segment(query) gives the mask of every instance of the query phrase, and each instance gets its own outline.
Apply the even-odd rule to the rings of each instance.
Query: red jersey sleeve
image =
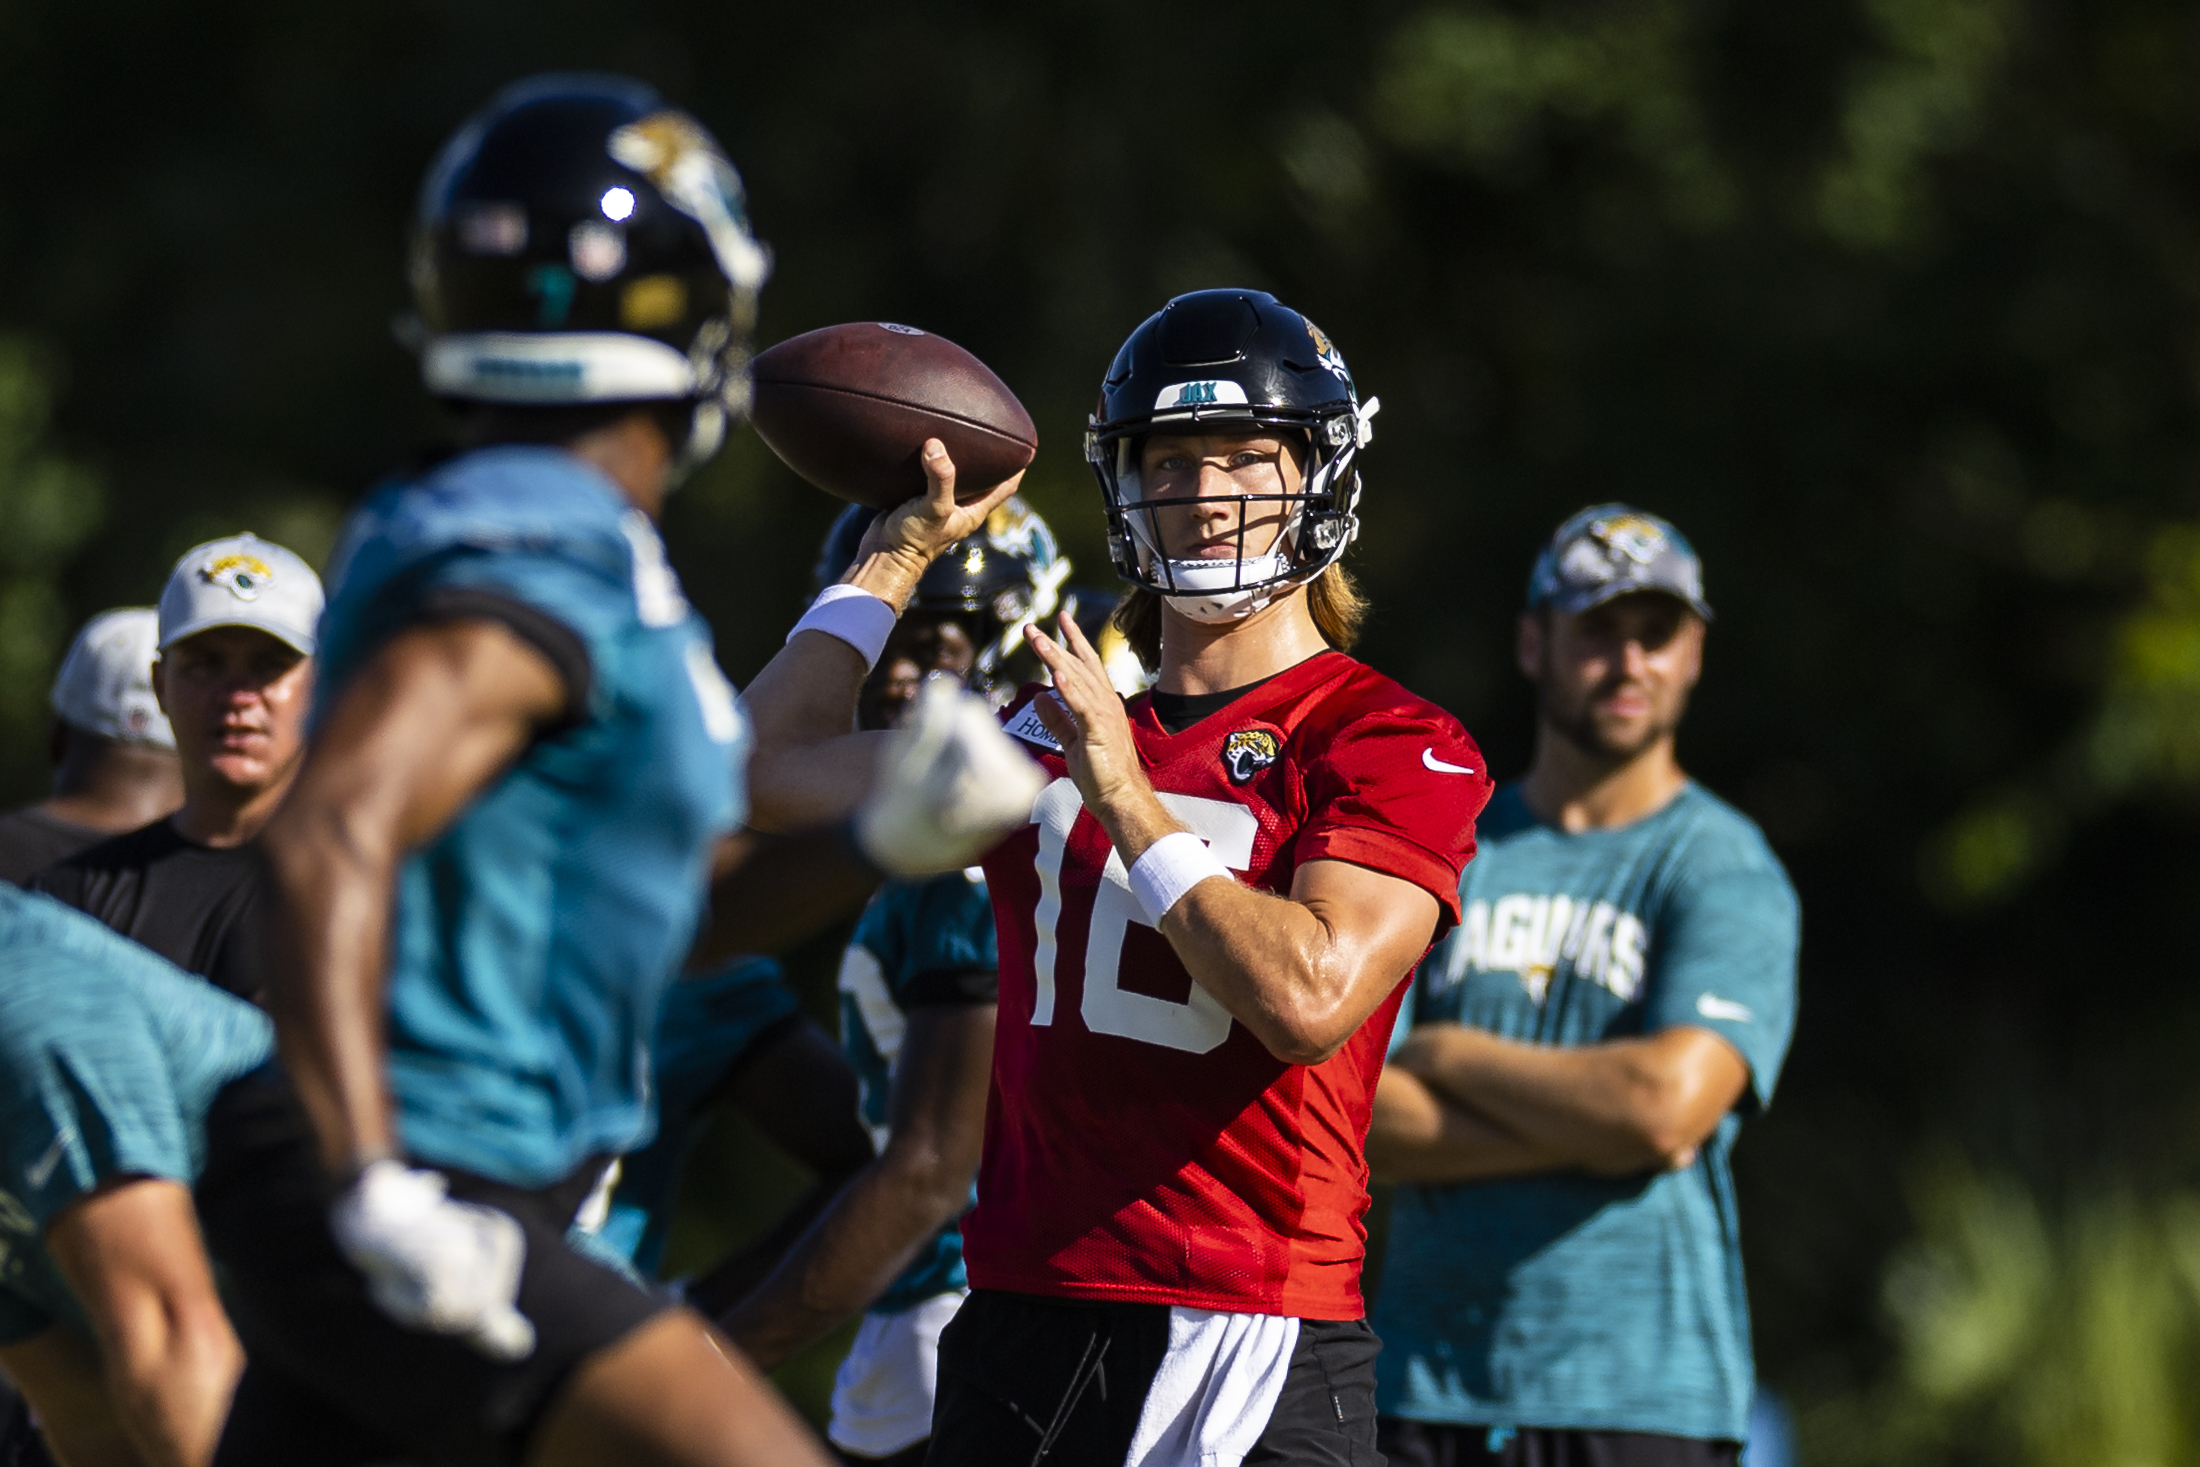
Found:
[[[1458,887],[1465,866],[1475,852],[1474,823],[1494,788],[1477,747],[1455,718],[1391,683],[1374,696],[1358,700],[1326,729],[1320,750],[1303,766],[1308,817],[1295,839],[1295,864],[1324,859],[1340,860],[1412,882],[1436,896],[1442,910],[1438,936],[1459,921]]]

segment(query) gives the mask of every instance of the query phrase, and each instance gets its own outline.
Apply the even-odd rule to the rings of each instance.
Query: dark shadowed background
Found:
[[[913,322],[977,351],[1026,399],[1043,440],[1027,489],[1089,578],[1104,577],[1095,492],[1077,451],[1082,420],[1113,347],[1171,292],[1230,283],[1268,287],[1321,322],[1383,405],[1354,564],[1379,608],[1364,655],[1464,718],[1504,775],[1525,761],[1531,709],[1509,666],[1510,621],[1540,536],[1582,503],[1622,497],[1674,518],[1702,549],[1719,621],[1682,753],[1694,773],[1762,821],[1804,893],[1802,1028],[1775,1107],[1744,1140],[1741,1185],[1762,1371],[1797,1409],[1807,1463],[2155,1464],[2200,1462],[2200,803],[2200,11],[2166,0],[1596,0],[1442,5],[906,4],[376,4],[17,0],[0,5],[0,795],[42,790],[45,686],[69,631],[102,606],[151,600],[172,558],[194,541],[248,527],[320,558],[348,504],[423,439],[411,364],[392,337],[410,192],[437,142],[498,84],[538,68],[619,68],[650,79],[717,129],[748,180],[757,230],[777,251],[762,341],[856,317]],[[736,679],[751,675],[785,633],[833,507],[746,436],[675,499],[667,537]],[[696,1181],[681,1246],[691,1259],[765,1214],[797,1179],[729,1131]],[[792,964],[824,1014],[829,939]],[[814,1355],[787,1378],[814,1410],[830,1358]]]

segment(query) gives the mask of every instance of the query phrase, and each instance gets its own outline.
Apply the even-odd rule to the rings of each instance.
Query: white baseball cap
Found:
[[[158,615],[152,608],[136,607],[108,610],[89,620],[68,649],[52,689],[51,701],[56,714],[70,726],[111,739],[174,749],[173,731],[159,707],[151,683],[151,666],[157,651]]]
[[[159,600],[159,648],[164,650],[183,639],[214,627],[243,626],[261,630],[308,656],[315,654],[317,625],[326,600],[317,574],[292,551],[248,533],[201,544],[179,559]]]

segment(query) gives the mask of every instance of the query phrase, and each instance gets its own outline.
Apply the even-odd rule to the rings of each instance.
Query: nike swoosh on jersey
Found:
[[[1699,996],[1695,1006],[1698,1013],[1704,1017],[1716,1020],[1745,1023],[1753,1021],[1753,1011],[1746,1005],[1707,993]]]
[[[45,1153],[26,1170],[26,1177],[34,1190],[43,1190],[64,1154],[66,1145],[73,1139],[73,1131],[66,1130],[57,1135]]]
[[[1432,746],[1424,749],[1422,760],[1425,767],[1435,772],[1468,775],[1476,772],[1470,767],[1453,764],[1439,759],[1434,755]]]

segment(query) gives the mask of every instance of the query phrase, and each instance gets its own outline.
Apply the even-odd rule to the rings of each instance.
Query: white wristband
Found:
[[[897,621],[897,614],[886,602],[868,592],[846,583],[825,587],[787,636],[788,643],[803,631],[819,631],[848,643],[864,657],[868,669],[876,664]]]
[[[1131,893],[1149,923],[1157,928],[1165,914],[1192,888],[1208,878],[1218,876],[1233,880],[1229,870],[1198,835],[1179,830],[1156,841],[1131,867],[1128,878]]]

